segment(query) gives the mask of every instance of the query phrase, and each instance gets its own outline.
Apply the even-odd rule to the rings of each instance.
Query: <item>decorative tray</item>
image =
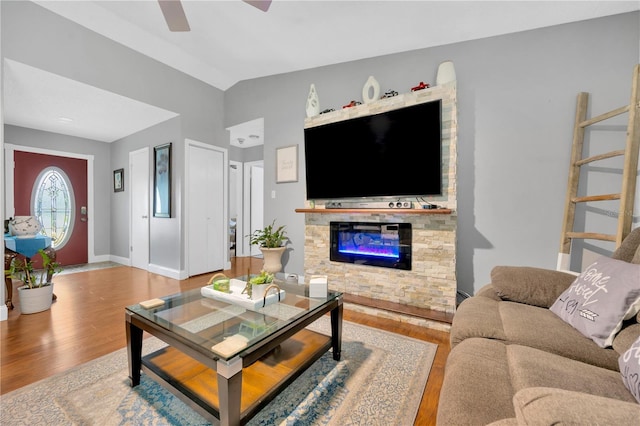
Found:
[[[202,296],[244,307],[244,308],[254,310],[277,302],[285,299],[286,295],[285,291],[274,285],[273,286],[265,285],[268,289],[266,297],[264,289],[256,294],[252,299],[243,291],[248,283],[238,279],[229,279],[229,292],[214,290],[212,286],[208,285],[201,288],[201,292]]]

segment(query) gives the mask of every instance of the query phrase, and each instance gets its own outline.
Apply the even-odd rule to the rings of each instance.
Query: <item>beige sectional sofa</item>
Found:
[[[574,275],[536,268],[503,266],[494,268],[491,283],[461,303],[455,315],[451,330],[451,351],[447,361],[440,398],[437,421],[439,425],[595,424],[604,425],[640,425],[640,404],[628,387],[640,387],[640,381],[636,374],[634,385],[629,385],[630,377],[623,380],[618,360],[640,337],[640,313],[622,322],[620,331],[615,332],[612,346],[601,347],[549,309],[560,296],[566,294],[576,279]],[[611,257],[632,264],[640,264],[640,228],[636,228]],[[637,285],[640,289],[639,271]]]

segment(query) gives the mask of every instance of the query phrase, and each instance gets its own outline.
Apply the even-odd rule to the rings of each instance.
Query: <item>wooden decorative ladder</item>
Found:
[[[565,202],[564,219],[561,234],[561,242],[557,266],[558,270],[569,270],[571,245],[573,239],[591,239],[615,242],[617,248],[630,232],[632,223],[638,166],[638,159],[640,143],[640,63],[634,67],[632,82],[630,103],[624,106],[589,119],[586,118],[589,95],[583,92],[578,94],[574,128],[572,149],[567,192]],[[578,197],[578,188],[581,166],[617,156],[624,156],[622,179],[622,188],[620,193],[583,196]],[[589,157],[583,158],[583,150],[585,127],[614,117],[627,112],[629,113],[625,148]],[[575,232],[574,228],[576,205],[579,203],[616,200],[620,199],[618,218],[617,231],[615,235],[585,232]]]

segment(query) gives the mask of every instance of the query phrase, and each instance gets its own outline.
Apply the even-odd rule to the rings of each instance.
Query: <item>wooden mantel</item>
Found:
[[[316,208],[312,209],[303,208],[299,209],[295,209],[295,213],[318,214],[355,214],[359,213],[370,214],[406,214],[425,215],[452,214],[453,210],[451,209],[376,209],[334,209]]]

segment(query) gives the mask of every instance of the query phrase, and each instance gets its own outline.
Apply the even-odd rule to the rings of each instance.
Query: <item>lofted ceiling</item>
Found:
[[[202,0],[182,2],[191,32],[170,32],[156,0],[119,1],[60,1],[48,0],[35,2],[49,10],[222,90],[228,89],[239,81],[377,56],[527,30],[632,11],[640,9],[640,1],[339,1],[273,0],[268,11],[264,12],[240,0]],[[21,95],[19,90],[33,90],[33,86],[39,84],[37,72],[26,73],[10,71],[25,65],[14,63],[5,75],[5,91],[13,96],[5,99],[5,123],[48,130],[45,115],[50,114],[49,121],[74,108],[87,109],[86,100],[97,94],[81,93],[100,89],[77,85],[63,97],[54,91],[43,92],[56,99],[46,102],[41,98],[39,114],[28,114],[34,107],[26,102],[15,102]],[[127,110],[132,122],[138,119],[142,129],[171,112],[137,105],[135,101],[124,99],[122,107],[112,108],[117,99],[113,97],[106,101],[111,108],[101,112],[101,121],[108,125],[122,122],[120,117],[110,116]],[[123,127],[119,135],[99,136],[89,132],[95,125],[88,120],[86,126],[81,122],[74,122],[76,135],[109,142],[134,129]],[[251,139],[239,133],[234,138]],[[50,130],[62,133],[59,126]],[[51,111],[45,111],[45,105],[50,105]]]

